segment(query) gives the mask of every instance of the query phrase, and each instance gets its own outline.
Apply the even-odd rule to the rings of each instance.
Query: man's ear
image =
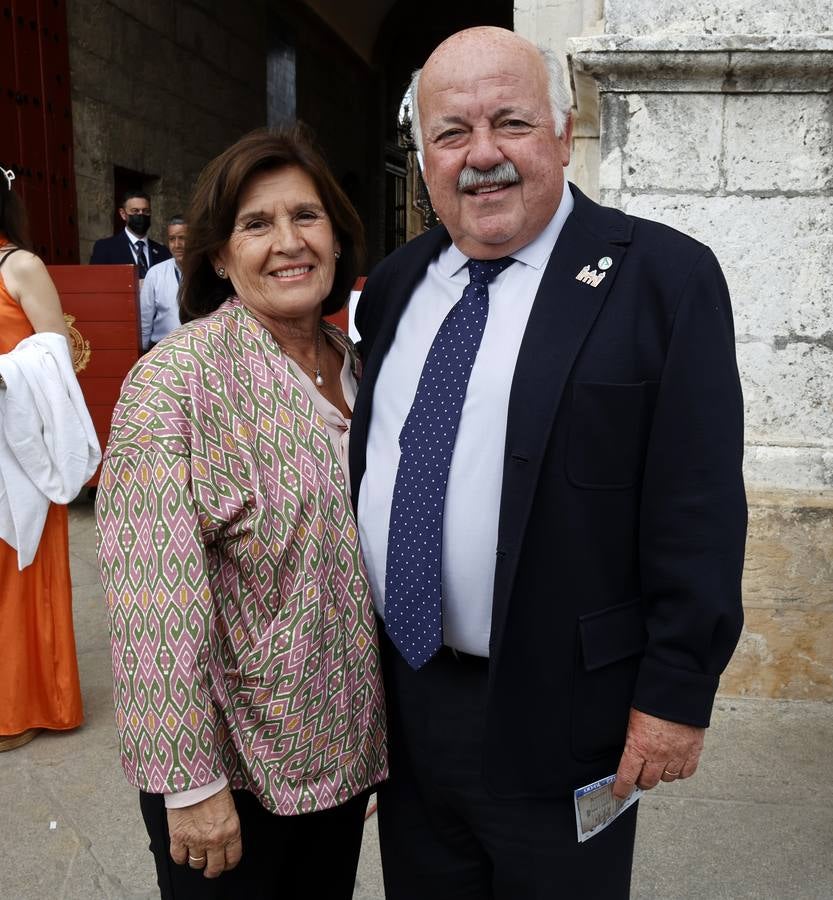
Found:
[[[561,158],[562,165],[565,167],[569,164],[572,150],[573,126],[574,124],[572,112],[570,112],[567,117],[561,138],[560,139],[562,145]]]
[[[119,206],[118,211],[121,218],[124,222],[127,222],[128,218],[128,216],[124,208]]]
[[[428,192],[430,199],[432,174],[430,169],[422,153],[418,151],[418,163],[423,181]]]

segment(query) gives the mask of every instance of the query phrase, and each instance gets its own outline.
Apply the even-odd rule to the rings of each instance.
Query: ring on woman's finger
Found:
[[[206,861],[205,855],[197,857],[193,856],[189,854],[188,859],[190,867],[195,868],[200,868]]]

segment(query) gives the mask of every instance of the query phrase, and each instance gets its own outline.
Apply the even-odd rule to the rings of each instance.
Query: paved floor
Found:
[[[833,704],[720,698],[717,704],[700,773],[691,781],[657,788],[641,804],[632,897],[641,900],[789,900],[831,900],[833,896]],[[71,734],[44,734],[25,747],[0,755],[0,832],[4,862],[0,887],[1,900],[148,898],[157,897],[152,862],[138,812],[136,794],[121,776],[112,711],[110,666],[105,614],[94,562],[94,523],[90,503],[78,502],[69,509],[77,640],[87,724]],[[355,900],[382,900],[382,891],[375,817],[368,819]]]

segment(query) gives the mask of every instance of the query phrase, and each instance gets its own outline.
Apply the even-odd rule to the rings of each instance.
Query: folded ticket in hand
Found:
[[[583,842],[594,836],[605,828],[644,794],[641,789],[635,788],[627,799],[620,800],[613,797],[613,786],[616,778],[614,774],[575,790],[574,795],[578,841]]]

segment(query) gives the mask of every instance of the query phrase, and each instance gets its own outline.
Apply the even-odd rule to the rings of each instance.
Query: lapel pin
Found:
[[[585,265],[581,271],[576,276],[576,280],[590,285],[594,288],[598,286],[605,277],[606,272],[598,273],[595,269],[591,270],[588,265]]]
[[[599,269],[603,271],[607,270],[612,266],[613,262],[609,256],[605,256],[599,260],[597,264]]]

